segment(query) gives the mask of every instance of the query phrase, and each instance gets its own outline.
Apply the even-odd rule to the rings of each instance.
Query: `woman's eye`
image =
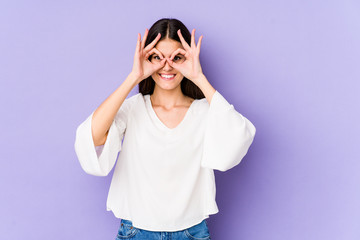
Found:
[[[177,61],[181,59],[181,57],[179,56],[175,56],[174,59],[174,61]]]
[[[153,59],[157,60],[161,60],[159,56],[155,55],[154,54]]]

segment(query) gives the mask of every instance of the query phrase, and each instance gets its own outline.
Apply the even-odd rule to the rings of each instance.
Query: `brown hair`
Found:
[[[160,41],[165,38],[169,38],[179,42],[181,42],[176,30],[180,29],[181,33],[185,40],[190,46],[191,42],[191,35],[189,31],[183,23],[179,20],[172,18],[162,18],[154,23],[149,30],[145,45],[146,46],[152,42],[160,32],[161,36]],[[190,80],[184,77],[181,82],[181,90],[183,94],[190,97],[194,99],[200,99],[205,97],[203,93],[199,87]],[[155,82],[151,76],[143,80],[138,84],[139,88],[139,93],[142,93],[144,95],[153,93],[155,86]],[[152,59],[150,55],[149,60]]]

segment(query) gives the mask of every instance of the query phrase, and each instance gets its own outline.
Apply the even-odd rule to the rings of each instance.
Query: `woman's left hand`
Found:
[[[177,32],[179,36],[181,42],[184,48],[179,48],[172,53],[171,58],[166,60],[169,62],[170,66],[178,70],[183,75],[188,79],[192,81],[196,84],[197,79],[204,74],[201,67],[199,58],[201,43],[203,36],[201,35],[198,41],[197,47],[195,44],[195,29],[193,29],[191,37],[191,45],[190,47],[181,34],[180,28]],[[174,57],[180,53],[185,56],[185,61],[178,61],[180,62],[173,61]]]

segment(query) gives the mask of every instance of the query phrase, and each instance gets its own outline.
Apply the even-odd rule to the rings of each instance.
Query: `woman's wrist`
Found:
[[[128,76],[128,80],[129,78],[131,82],[132,81],[137,84],[138,83],[142,81],[143,79],[137,74],[133,72],[130,72]]]
[[[142,79],[136,74],[132,72],[130,72],[125,80],[130,82],[135,86],[140,82],[141,82]]]
[[[207,81],[207,79],[203,73],[201,72],[198,76],[192,79],[191,79],[196,85],[200,85],[201,84],[205,81]]]

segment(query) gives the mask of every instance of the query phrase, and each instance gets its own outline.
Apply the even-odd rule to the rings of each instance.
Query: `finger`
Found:
[[[177,32],[179,36],[181,42],[183,46],[186,50],[190,49],[190,47],[183,37],[181,33],[181,32],[180,28]]]
[[[140,51],[140,42],[141,36],[139,32],[137,36],[137,41],[135,53],[141,52]]]
[[[191,47],[196,47],[195,42],[195,29],[193,29],[191,36]]]
[[[203,36],[204,35],[201,35],[198,41],[197,48],[197,52],[200,53],[201,44]]]
[[[143,50],[148,51],[155,46],[158,40],[160,39],[161,35],[159,32],[157,36],[149,45],[145,46],[147,47]]]
[[[146,28],[144,36],[141,43],[141,49],[143,49],[145,45],[146,40],[148,35],[148,29]]]
[[[153,48],[145,55],[145,59],[146,59],[151,56],[151,55],[155,53],[162,59],[164,58],[162,54],[155,48]]]
[[[149,60],[148,59],[153,53],[153,51],[149,51],[148,54],[147,52],[144,58],[145,60]]]
[[[163,67],[164,67],[164,66],[166,62],[166,58],[163,58],[160,63],[157,64],[156,70],[158,70]]]
[[[184,49],[180,48],[178,48],[178,49],[174,51],[170,57],[170,60],[172,60],[176,55],[180,53],[185,56],[186,52],[187,53]]]
[[[178,70],[179,70],[179,65],[171,60],[172,59],[167,58],[166,59],[170,65],[172,67]]]
[[[159,55],[162,60],[164,57],[160,51],[157,50],[159,49],[153,48],[152,51],[156,53],[157,55],[158,53],[158,57]]]
[[[155,72],[164,67],[166,60],[166,58],[163,58],[160,62],[154,63],[151,64],[152,73],[153,72]]]

